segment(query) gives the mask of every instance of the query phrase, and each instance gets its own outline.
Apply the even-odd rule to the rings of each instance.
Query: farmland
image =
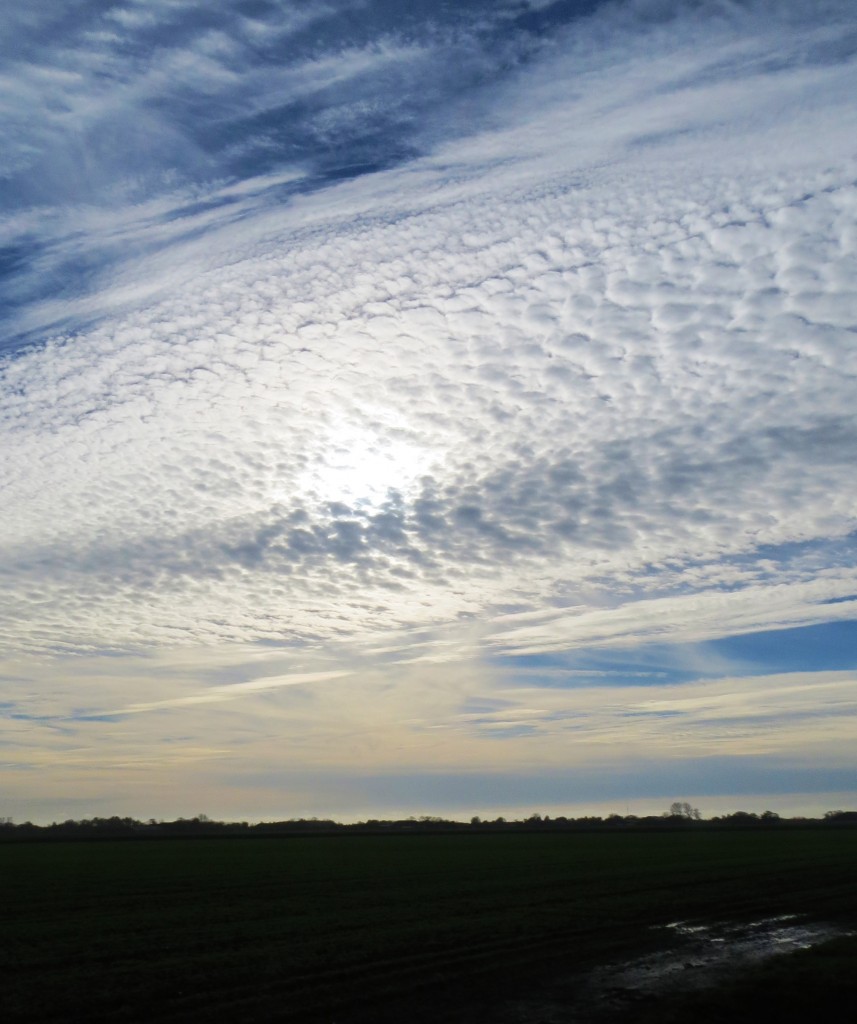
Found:
[[[657,947],[669,921],[748,920],[784,914],[857,925],[857,830],[795,830],[784,833],[752,830],[648,833],[335,835],[301,837],[132,840],[5,844],[0,847],[4,933],[0,1014],[5,1021],[214,1021],[357,1021],[498,1019],[486,1009],[557,976]]]

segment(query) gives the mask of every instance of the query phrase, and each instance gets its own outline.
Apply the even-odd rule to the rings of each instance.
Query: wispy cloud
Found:
[[[210,687],[189,695],[135,704],[102,713],[102,717],[114,717],[199,704],[220,703],[239,699],[247,695],[264,691],[278,689],[285,686],[298,686],[312,684],[342,677],[349,673],[342,671],[307,673],[288,676],[265,677],[246,682]]]

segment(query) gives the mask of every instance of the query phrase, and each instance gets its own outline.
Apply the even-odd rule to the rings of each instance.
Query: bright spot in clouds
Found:
[[[387,425],[378,430],[341,423],[321,437],[319,455],[298,480],[298,493],[314,496],[328,503],[337,502],[363,509],[377,509],[392,495],[411,495],[421,475],[429,470],[431,463],[430,453],[417,445],[388,436],[383,432]]]
[[[790,814],[852,803],[857,631],[857,20],[847,0],[608,0],[471,0],[461,3],[206,4],[200,0],[59,1],[6,12],[1,78],[0,227],[0,730],[9,814],[39,820],[91,814],[259,816],[658,810],[687,798],[707,812],[755,801]]]

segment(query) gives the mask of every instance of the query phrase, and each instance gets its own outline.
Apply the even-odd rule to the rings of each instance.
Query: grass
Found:
[[[84,1017],[90,1021],[378,1021],[406,1000],[412,1021],[447,1006],[530,983],[558,961],[581,966],[655,942],[648,926],[678,919],[737,919],[791,912],[857,921],[857,830],[781,832],[340,836],[183,840],[26,843],[0,845],[3,931],[0,1017],[5,1021],[61,1021]]]

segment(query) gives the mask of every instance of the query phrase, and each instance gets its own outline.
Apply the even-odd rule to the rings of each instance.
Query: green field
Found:
[[[3,1021],[272,1021],[481,1020],[479,1007],[538,984],[561,967],[568,971],[643,949],[660,940],[650,926],[677,920],[736,920],[787,913],[857,923],[857,829],[788,831],[345,836],[21,843],[0,844],[3,935],[0,1017]]]

